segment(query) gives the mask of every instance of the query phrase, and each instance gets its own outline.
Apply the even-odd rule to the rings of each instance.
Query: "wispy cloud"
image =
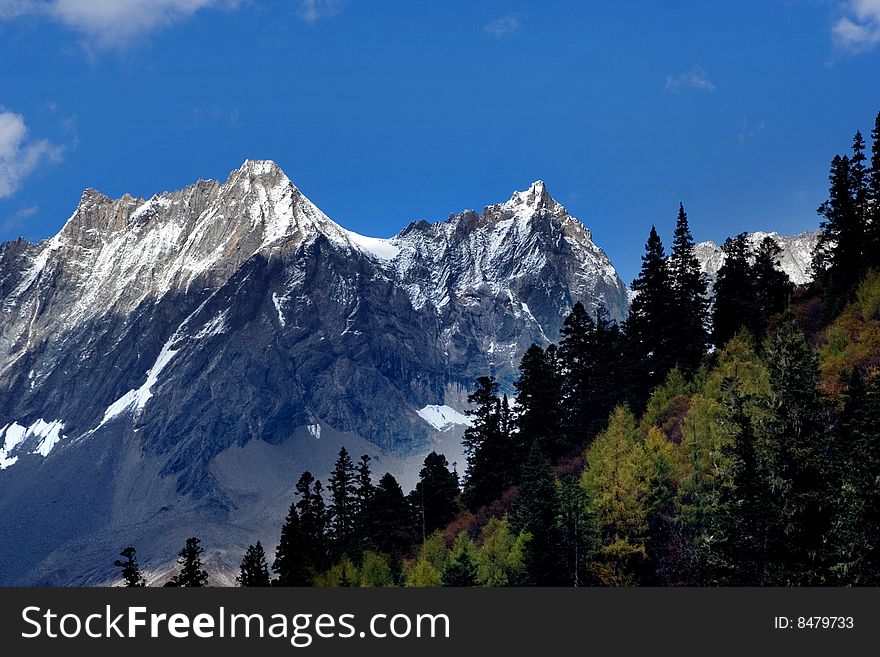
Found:
[[[82,35],[86,46],[99,49],[122,48],[174,23],[187,19],[200,10],[210,8],[233,9],[240,4],[240,0],[0,0],[0,20],[7,20],[26,15],[38,16],[57,22]]]
[[[667,75],[664,88],[665,90],[675,93],[685,90],[694,90],[711,92],[715,90],[715,85],[710,80],[707,73],[702,67],[695,65],[690,70],[683,72],[676,76],[671,75]]]
[[[839,52],[858,54],[872,49],[880,44],[880,0],[846,0],[839,5],[840,14],[832,27],[832,39],[835,49]]]
[[[0,106],[0,198],[8,198],[17,192],[24,180],[28,177],[42,164],[60,162],[63,156],[63,148],[46,139],[34,140],[29,138],[28,132],[23,115],[4,110]]]
[[[511,14],[495,19],[483,27],[485,31],[491,38],[500,39],[517,35],[521,26],[520,19],[515,15]]]
[[[737,142],[742,145],[750,141],[765,129],[766,126],[764,121],[752,122],[746,116],[742,120],[740,129],[737,135]]]
[[[25,227],[27,219],[35,215],[39,212],[39,207],[35,206],[22,208],[5,219],[0,224],[0,235],[7,235],[14,233],[21,232]]]
[[[312,24],[322,19],[331,17],[337,14],[342,10],[343,0],[297,0],[298,7],[297,12],[298,16],[306,22]]]

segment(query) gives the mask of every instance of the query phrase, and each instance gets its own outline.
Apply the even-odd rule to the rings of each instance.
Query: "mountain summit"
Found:
[[[492,371],[507,388],[528,345],[556,340],[566,314],[577,300],[622,320],[627,310],[626,288],[588,230],[537,182],[504,202],[434,223],[418,220],[390,239],[360,236],[327,218],[272,161],[248,160],[224,182],[206,181],[144,200],[127,195],[115,200],[89,189],[57,236],[35,245],[19,239],[0,248],[0,532],[18,537],[1,547],[0,583],[86,584],[106,581],[106,569],[82,564],[109,564],[121,544],[136,543],[145,555],[174,555],[177,545],[194,533],[230,550],[230,562],[255,535],[270,544],[289,503],[292,483],[303,469],[324,476],[342,444],[355,454],[366,453],[409,484],[426,452],[436,448],[461,464],[460,442],[466,393],[476,376]]]

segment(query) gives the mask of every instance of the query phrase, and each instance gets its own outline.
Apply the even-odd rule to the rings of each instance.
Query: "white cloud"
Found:
[[[297,0],[298,8],[297,12],[300,18],[309,23],[314,23],[323,18],[329,18],[339,13],[342,8],[342,0]]]
[[[685,90],[713,91],[716,87],[710,80],[706,72],[702,67],[696,65],[688,71],[683,72],[677,76],[668,75],[663,89],[676,93]]]
[[[514,15],[508,15],[494,20],[487,24],[484,29],[489,36],[496,39],[500,39],[518,34],[520,27],[520,20]]]
[[[751,122],[746,116],[742,120],[740,130],[737,135],[737,142],[742,145],[752,140],[756,136],[764,130],[766,126],[764,121],[759,121],[756,123]]]
[[[835,48],[839,50],[854,53],[864,52],[871,49],[880,44],[880,0],[847,0],[840,5],[841,15],[832,27],[832,38]]]
[[[239,5],[239,0],[0,0],[0,19],[9,19],[27,14],[45,17],[58,22],[88,38],[88,45],[99,48],[118,48],[169,25],[190,17],[198,11],[207,8],[231,8]]]
[[[0,108],[0,198],[8,198],[18,190],[25,179],[44,163],[57,163],[63,158],[63,148],[45,139],[39,140],[29,140],[28,131],[23,116]]]
[[[0,224],[0,235],[18,232],[22,230],[25,226],[25,220],[35,215],[39,212],[39,207],[35,206],[23,207],[7,218]]]

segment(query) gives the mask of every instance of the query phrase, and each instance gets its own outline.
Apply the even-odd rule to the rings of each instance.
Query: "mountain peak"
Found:
[[[508,209],[526,209],[533,212],[538,210],[545,209],[552,211],[564,210],[560,204],[552,198],[545,184],[542,180],[535,180],[526,191],[515,191],[509,201],[503,205]]]

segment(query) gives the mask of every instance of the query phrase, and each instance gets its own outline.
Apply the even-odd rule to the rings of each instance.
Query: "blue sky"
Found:
[[[146,197],[206,178],[223,179],[246,158],[274,158],[305,194],[340,224],[365,234],[388,237],[413,219],[443,220],[449,213],[502,201],[540,177],[559,201],[589,226],[628,283],[636,273],[644,240],[653,222],[668,243],[679,200],[685,202],[696,238],[720,240],[741,230],[776,229],[787,234],[816,226],[831,156],[847,148],[856,129],[869,132],[880,101],[880,0],[795,0],[566,2],[361,0],[0,0],[0,239],[43,239],[55,233],[73,210],[83,188],[92,186],[115,198],[126,192]]]

